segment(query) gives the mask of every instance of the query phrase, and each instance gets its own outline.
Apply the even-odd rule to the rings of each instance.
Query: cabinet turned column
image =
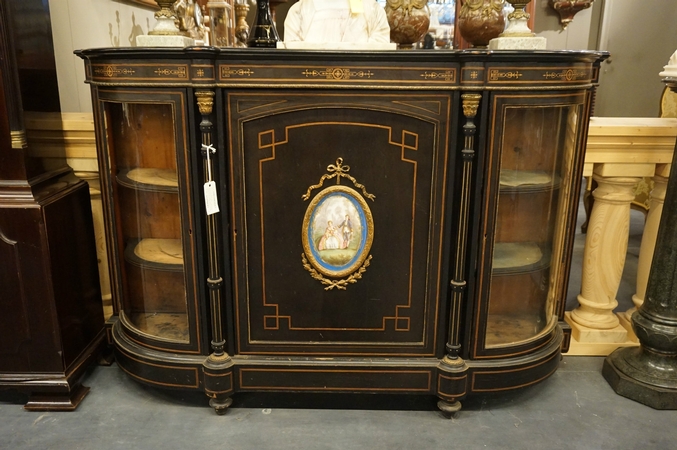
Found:
[[[662,213],[670,168],[670,164],[666,164],[657,166],[656,173],[653,178],[654,186],[650,194],[650,204],[644,227],[639,253],[636,283],[636,292],[632,297],[634,306],[626,311],[618,314],[621,325],[628,331],[629,339],[634,342],[638,342],[637,338],[634,333],[631,322],[631,316],[644,302],[649,274],[653,257],[660,220]]]
[[[463,164],[463,171],[461,185],[461,199],[459,207],[456,258],[454,264],[454,276],[450,283],[451,287],[451,299],[448,338],[446,345],[446,354],[441,363],[440,370],[452,374],[464,373],[467,369],[466,363],[460,356],[461,343],[460,338],[460,321],[463,302],[467,291],[467,283],[465,273],[465,265],[467,254],[467,235],[469,219],[470,197],[472,182],[472,171],[475,154],[475,137],[477,128],[474,122],[481,99],[481,94],[473,93],[464,93],[462,97],[463,112],[467,123],[463,126],[464,140],[464,145],[461,152]],[[443,391],[443,387],[438,387],[438,394],[440,398],[438,408],[449,417],[460,410],[462,406],[458,398]],[[455,380],[456,384],[465,383],[466,375],[453,377],[444,376],[448,381]]]
[[[217,218],[219,211],[217,206],[206,207],[206,223],[208,263],[208,274],[207,284],[209,291],[211,319],[211,344],[212,352],[206,359],[203,366],[205,392],[210,399],[209,403],[214,409],[217,414],[225,414],[227,409],[232,403],[230,396],[233,392],[232,377],[232,359],[225,350],[225,342],[222,325],[222,300],[221,293],[223,280],[220,274],[218,242],[217,232],[218,228]],[[210,119],[212,112],[215,93],[211,91],[195,91],[199,110],[202,117],[200,128],[202,137],[201,152],[204,159],[203,165],[205,188],[205,199],[210,187],[214,189],[214,202],[217,203],[213,178],[215,164],[216,150],[212,142],[213,124]]]
[[[621,280],[628,245],[630,213],[630,204],[634,197],[633,188],[640,179],[625,177],[605,177],[597,174],[592,177],[599,185],[592,194],[595,200],[586,238],[582,268],[582,281],[581,292],[578,296],[579,306],[566,315],[566,320],[571,325],[573,338],[580,342],[596,343],[623,342],[627,339],[627,331],[620,325],[618,317],[612,312],[618,304],[616,296]]]

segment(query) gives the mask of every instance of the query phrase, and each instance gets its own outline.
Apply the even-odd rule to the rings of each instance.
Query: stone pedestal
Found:
[[[650,204],[643,232],[639,253],[636,283],[636,292],[632,297],[634,306],[626,311],[618,314],[621,325],[628,330],[628,336],[631,341],[639,342],[632,329],[631,318],[633,313],[641,306],[644,301],[651,264],[653,258],[659,225],[666,193],[670,164],[664,164],[657,167],[655,176],[653,177],[654,187],[650,195]]]
[[[508,15],[508,24],[502,34],[489,42],[488,48],[492,50],[542,50],[546,49],[546,38],[542,37],[536,37],[527,24],[530,16],[524,9],[529,0],[523,1],[510,2],[516,9]]]
[[[186,47],[195,45],[196,41],[178,30],[177,23],[177,18],[173,0],[155,0],[161,8],[154,15],[156,22],[153,30],[149,31],[148,35],[141,35],[136,37],[136,44],[140,47]]]
[[[618,394],[629,398],[657,409],[677,409],[677,251],[677,175],[673,170],[670,175],[665,198],[665,204],[660,222],[653,260],[647,284],[646,295],[644,301],[631,318],[634,330],[640,343],[640,348],[626,348],[617,350],[605,359],[603,370],[604,377]],[[664,73],[670,78],[664,80],[673,91],[677,91],[677,78],[671,78],[677,63],[677,51],[671,59],[669,66]],[[674,165],[677,161],[677,151],[672,160]]]
[[[195,45],[195,40],[187,36],[175,35],[141,35],[136,37],[136,43],[138,47],[189,47]]]
[[[492,50],[512,49],[517,50],[542,50],[546,49],[547,40],[543,37],[500,37],[490,40],[488,48]]]

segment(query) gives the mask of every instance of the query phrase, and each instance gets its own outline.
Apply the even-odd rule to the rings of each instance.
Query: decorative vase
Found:
[[[272,17],[269,0],[257,0],[257,8],[255,18],[249,34],[249,38],[247,42],[248,47],[276,47],[279,37]]]
[[[430,23],[430,13],[427,4],[427,0],[386,0],[386,5],[385,10],[390,28],[390,40],[398,44],[398,48],[403,49],[412,49],[415,43],[419,42],[428,31]]]
[[[505,2],[504,0],[464,0],[459,15],[457,19],[456,24],[462,37],[474,47],[486,47],[491,39],[498,37],[503,31],[505,27],[505,19],[503,11]]]

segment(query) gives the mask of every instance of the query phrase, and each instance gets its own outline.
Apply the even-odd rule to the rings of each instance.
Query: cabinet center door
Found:
[[[443,346],[450,251],[446,232],[454,169],[452,143],[452,93],[407,94],[395,92],[302,91],[266,93],[247,91],[227,94],[225,99],[228,151],[224,190],[230,198],[230,227],[224,227],[225,238],[231,245],[232,289],[235,317],[235,352],[241,354],[393,355],[436,356]]]

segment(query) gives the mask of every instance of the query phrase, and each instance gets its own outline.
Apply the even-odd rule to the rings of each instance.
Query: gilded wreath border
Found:
[[[303,252],[302,254],[303,267],[310,273],[312,278],[317,280],[326,286],[324,290],[331,290],[334,288],[341,290],[346,290],[347,285],[355,283],[362,278],[362,275],[370,264],[373,255],[368,256],[358,270],[345,279],[334,280],[326,278],[312,267]]]
[[[345,291],[349,284],[353,284],[360,280],[371,263],[372,255],[365,256],[370,250],[373,239],[373,218],[367,203],[359,194],[359,192],[348,187],[340,186],[340,178],[346,178],[351,181],[356,188],[361,190],[364,197],[375,202],[375,195],[368,193],[364,185],[358,183],[356,179],[346,173],[350,170],[350,166],[343,164],[343,158],[338,157],[335,164],[330,164],[327,168],[328,174],[323,174],[318,183],[309,187],[306,193],[301,198],[306,201],[310,199],[312,191],[322,187],[325,180],[336,178],[337,186],[330,187],[323,190],[319,195],[326,190],[330,192],[342,192],[351,196],[359,203],[366,217],[368,223],[363,224],[367,227],[367,235],[362,254],[349,268],[336,272],[322,270],[308,258],[306,254],[312,254],[309,242],[304,238],[310,223],[310,213],[317,204],[317,197],[311,201],[303,221],[303,243],[302,264],[305,270],[309,272],[312,278],[319,281],[325,286],[324,290],[331,290],[335,288]],[[347,276],[346,278],[335,279]]]

